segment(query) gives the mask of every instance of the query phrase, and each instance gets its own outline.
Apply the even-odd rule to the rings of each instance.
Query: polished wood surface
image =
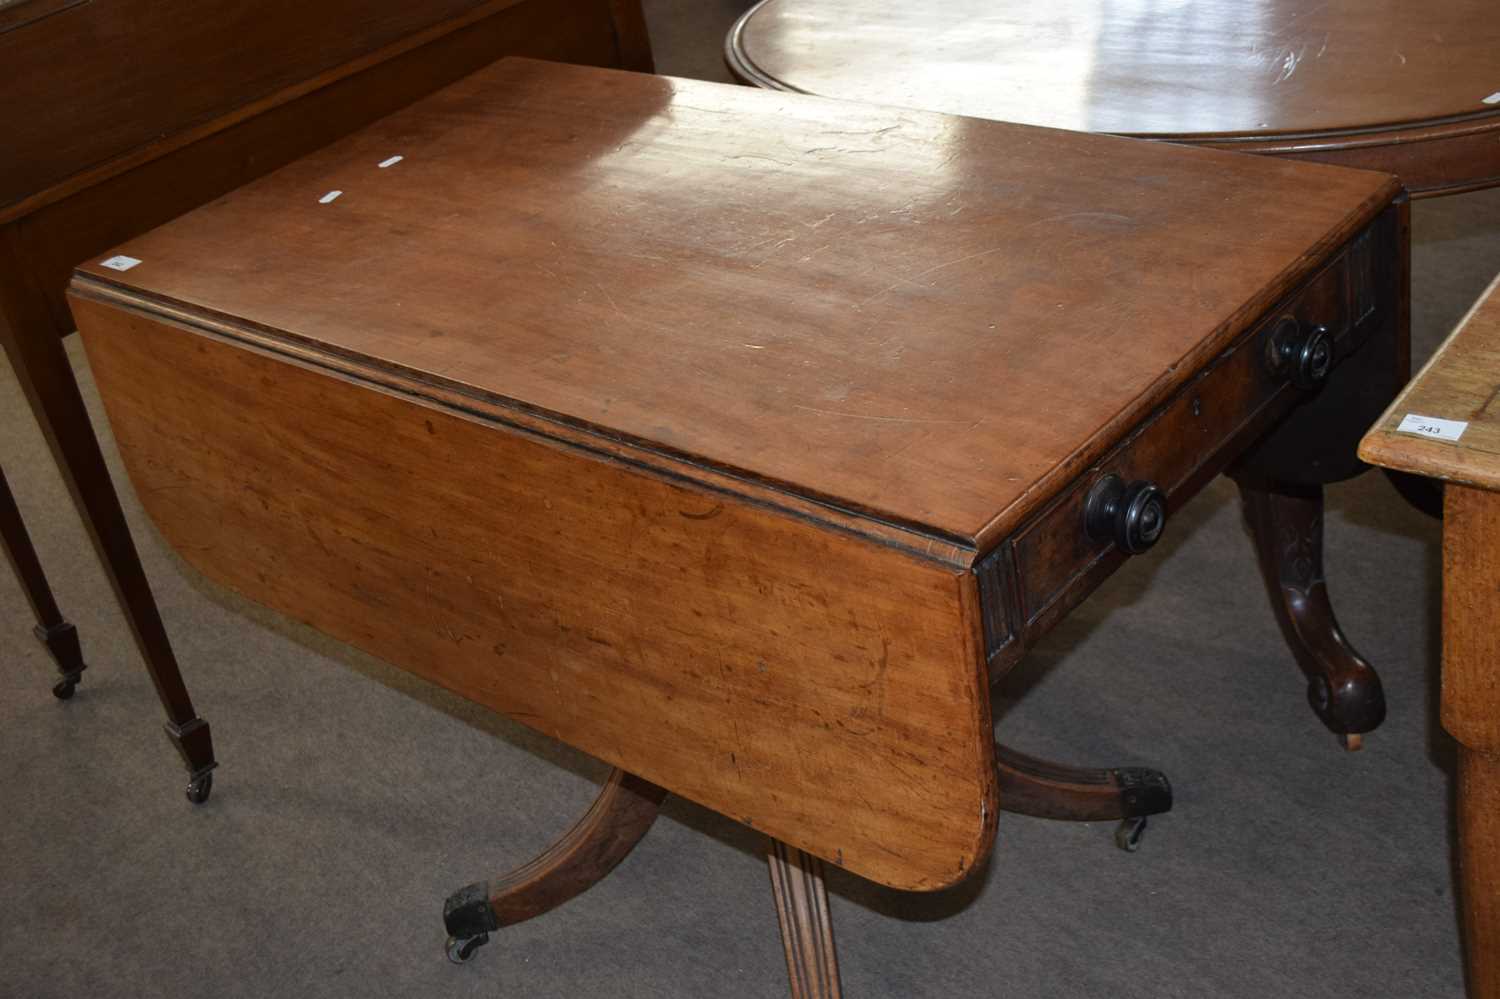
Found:
[[[990,849],[998,802],[987,683],[1124,557],[1105,536],[1081,545],[1043,614],[1024,612],[1015,541],[1044,524],[1080,533],[1083,498],[1105,476],[1160,477],[1167,503],[1181,502],[1305,396],[1267,358],[1287,325],[1325,334],[1335,368],[1392,323],[1401,289],[1377,286],[1374,260],[1403,255],[1387,177],[552,64],[510,59],[117,250],[140,262],[121,272],[92,261],[76,277],[71,298],[122,452],[147,511],[191,564],[243,593],[801,849],[890,886],[934,889],[966,877]],[[948,173],[928,169],[936,139]]]
[[[127,278],[132,288],[204,313],[252,317],[271,336],[408,373],[475,399],[521,406],[737,474],[792,485],[802,495],[982,549],[997,540],[1231,342],[1391,199],[1395,181],[1379,175],[819,101],[686,81],[643,80],[517,60],[467,80],[203,209],[190,225],[167,226],[117,249],[143,261]],[[1257,238],[1234,243],[1234,266],[1204,267],[1226,251],[1225,232],[1242,228]],[[737,134],[715,126],[732,107],[742,125]],[[121,279],[94,260],[84,271],[102,281]],[[251,251],[294,243],[299,253]],[[1003,390],[984,379],[1003,369]]]
[[[148,4],[130,0],[12,0],[0,6],[0,65],[25,71],[7,82],[6,103],[0,110],[8,155],[0,159],[0,342],[41,426],[122,607],[168,716],[167,731],[190,771],[189,798],[203,800],[214,761],[210,732],[190,701],[59,337],[74,329],[62,292],[75,262],[224,193],[508,53],[650,70],[651,58],[638,0],[509,0],[300,5]],[[48,647],[72,655],[55,634]]]
[[[961,879],[989,850],[996,814],[988,695],[967,565],[842,533],[763,505],[754,497],[655,474],[587,442],[511,432],[502,419],[423,401],[420,380],[390,392],[76,297],[72,303],[123,455],[144,506],[171,544],[198,570],[233,589],[629,771],[885,884],[932,889]]]
[[[315,5],[288,0],[261,0],[255,4],[165,3],[154,0],[101,0],[68,7],[0,32],[0,64],[8,69],[5,101],[0,106],[0,131],[19,154],[0,159],[0,210],[128,153],[157,155],[183,138],[284,101],[290,92],[303,93],[522,4],[525,0],[423,0],[419,3],[370,3],[363,0],[323,0]],[[596,0],[598,13],[579,18],[587,4],[556,4],[555,20],[578,32],[612,29],[607,0]],[[633,5],[618,4],[628,16]]]
[[[1458,190],[1500,183],[1500,108],[1486,100],[1500,90],[1492,56],[1500,44],[1500,24],[1487,0],[1440,0],[1420,5],[1394,0],[1211,0],[1167,5],[1140,0],[1063,0],[1057,3],[995,3],[988,0],[927,0],[882,4],[864,0],[764,0],[742,18],[727,40],[726,59],[739,77],[765,87],[1069,129],[1187,141],[1392,170],[1418,193]]]
[[[0,223],[12,234],[34,294],[44,295],[58,336],[74,330],[61,293],[78,261],[228,192],[509,54],[649,72],[652,62],[638,3],[632,0],[490,0],[463,13],[255,99],[249,99],[211,119],[187,123],[144,144],[116,149],[111,156],[0,208]],[[179,86],[190,89],[200,82],[184,77]],[[47,152],[28,148],[19,160]],[[74,32],[87,34],[92,22],[83,22]],[[52,71],[66,74],[66,65],[60,62]],[[282,29],[295,32],[295,21]]]
[[[1442,651],[1442,726],[1459,742],[1458,806],[1459,852],[1470,996],[1481,999],[1500,995],[1500,628],[1500,452],[1500,282],[1498,278],[1361,443],[1360,455],[1372,463],[1445,481],[1443,533]],[[1453,440],[1432,438],[1433,418],[1467,424]],[[1398,429],[1410,413],[1424,418],[1408,431]]]

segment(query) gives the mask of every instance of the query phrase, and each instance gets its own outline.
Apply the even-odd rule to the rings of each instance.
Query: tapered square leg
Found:
[[[8,560],[19,580],[37,621],[34,633],[48,650],[61,677],[53,687],[53,693],[60,699],[69,699],[73,694],[85,667],[76,628],[63,617],[57,605],[4,474],[0,470],[0,537]]]
[[[44,299],[26,283],[24,266],[12,231],[0,229],[0,340],[51,449],[109,579],[168,718],[168,732],[190,771],[188,797],[196,802],[206,798],[210,772],[216,765],[207,723],[196,715],[96,438],[68,359]]]

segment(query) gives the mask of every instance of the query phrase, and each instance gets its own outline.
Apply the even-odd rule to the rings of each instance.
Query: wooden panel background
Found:
[[[0,222],[12,217],[20,255],[47,301],[59,336],[75,328],[62,298],[71,269],[80,261],[210,201],[509,54],[596,65],[618,65],[650,70],[650,53],[643,34],[630,34],[629,25],[640,27],[638,3],[615,0],[524,0],[518,3],[486,4],[480,16],[427,41],[405,38],[363,68],[340,67],[337,79],[312,80],[291,88],[302,96],[282,93],[262,104],[246,103],[221,120],[137,150],[0,211]]]
[[[0,157],[0,206],[12,202],[118,153],[210,119],[454,17],[485,8],[510,7],[520,0],[421,0],[417,3],[361,0],[258,0],[254,3],[205,3],[198,0],[94,0],[63,8],[0,33],[0,66],[5,67],[5,100],[0,103],[0,130],[9,149],[22,154]]]
[[[936,889],[963,879],[989,851],[996,809],[988,694],[980,646],[974,579],[964,565],[925,559],[702,488],[665,481],[640,469],[82,298],[69,296],[128,469],[146,508],[174,548],[206,575],[266,605],[863,876],[902,889]]]

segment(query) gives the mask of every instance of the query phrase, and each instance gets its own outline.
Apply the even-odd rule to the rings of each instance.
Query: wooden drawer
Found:
[[[1031,639],[1085,596],[1123,556],[1112,539],[1091,536],[1085,526],[1085,510],[1091,490],[1104,478],[1113,474],[1125,482],[1150,481],[1165,494],[1168,515],[1304,394],[1293,385],[1288,364],[1274,366],[1275,346],[1292,331],[1324,326],[1332,338],[1334,366],[1364,341],[1374,308],[1374,280],[1369,231],[1346,247],[1331,264],[1271,310],[1230,349],[1147,418],[1110,453],[1079,475],[1065,491],[979,566],[988,647],[992,660],[1018,636]]]

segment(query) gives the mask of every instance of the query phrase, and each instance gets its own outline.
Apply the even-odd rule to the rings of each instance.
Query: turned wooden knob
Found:
[[[1142,553],[1154,545],[1162,533],[1166,520],[1165,494],[1153,483],[1143,480],[1126,484],[1119,476],[1111,474],[1101,479],[1091,490],[1085,506],[1085,528],[1089,537],[1097,541],[1111,540],[1123,551],[1132,555]]]
[[[1269,363],[1273,372],[1284,377],[1298,389],[1309,390],[1317,387],[1325,381],[1333,363],[1334,355],[1333,338],[1325,326],[1317,325],[1305,328],[1292,316],[1284,316],[1278,323],[1270,339]]]

